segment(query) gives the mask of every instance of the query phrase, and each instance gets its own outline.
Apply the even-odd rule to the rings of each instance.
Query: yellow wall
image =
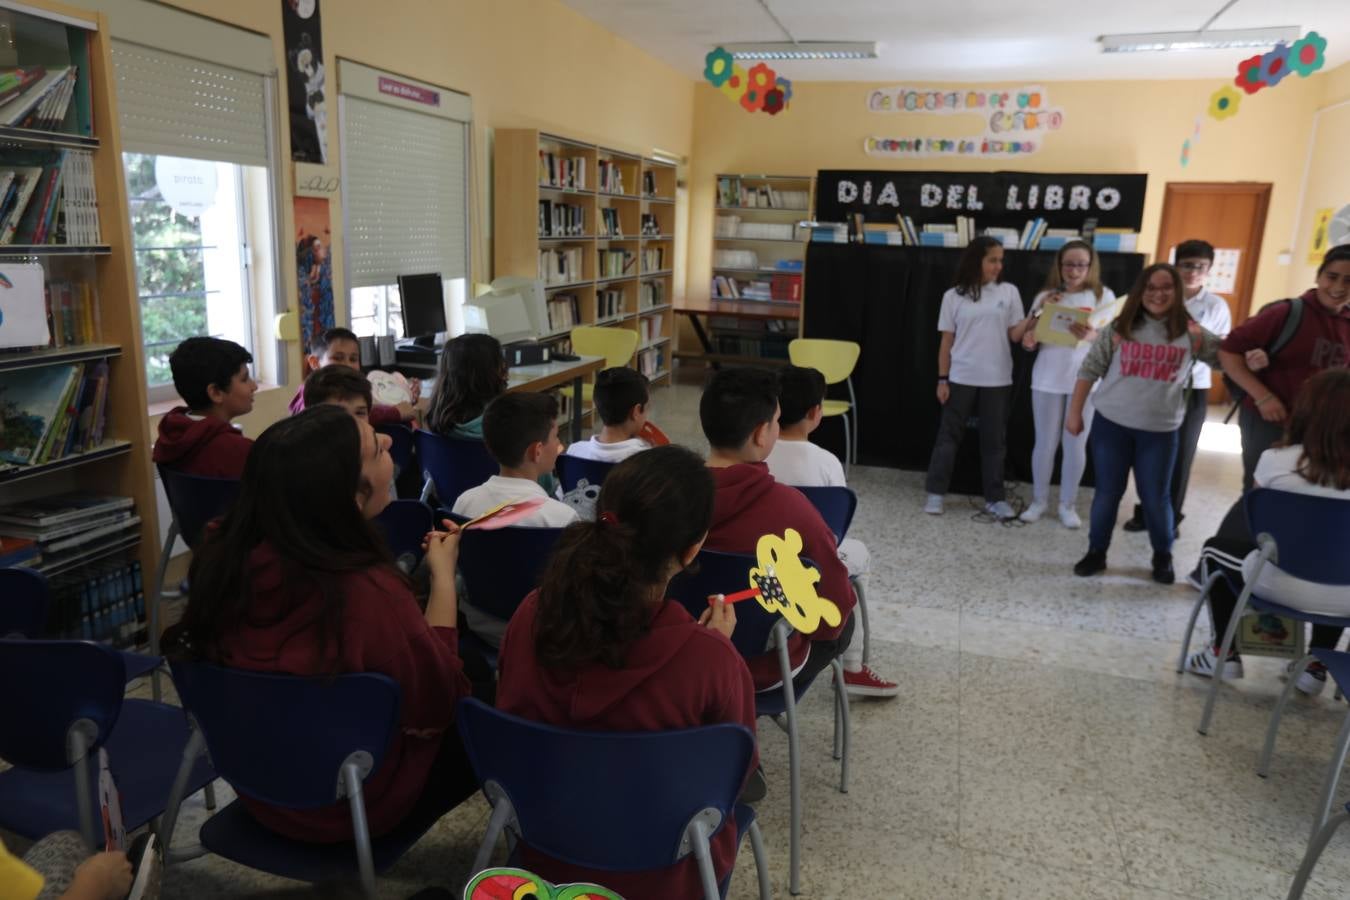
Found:
[[[1320,82],[1321,92],[1315,117],[1316,127],[1308,160],[1306,183],[1302,188],[1304,196],[1299,220],[1295,225],[1296,242],[1288,286],[1289,293],[1300,293],[1315,282],[1316,265],[1308,259],[1316,210],[1327,208],[1337,210],[1350,204],[1350,168],[1347,164],[1347,155],[1350,151],[1350,63],[1327,74]]]
[[[963,136],[983,133],[981,117],[872,113],[865,105],[869,90],[896,84],[795,82],[791,107],[776,116],[750,114],[707,84],[700,84],[695,97],[696,122],[690,180],[689,293],[706,292],[710,274],[715,174],[746,172],[813,176],[819,168],[1035,171],[1147,173],[1149,180],[1139,250],[1154,254],[1165,184],[1169,181],[1260,181],[1274,183],[1252,307],[1286,295],[1290,267],[1278,265],[1278,255],[1289,247],[1313,111],[1319,106],[1325,75],[1308,79],[1288,78],[1275,89],[1244,97],[1238,115],[1221,122],[1205,117],[1188,167],[1180,164],[1180,148],[1223,80],[1044,83],[1050,105],[1064,110],[1064,128],[1044,136],[1039,153],[1011,159],[965,159],[945,157],[906,160],[866,156],[862,146],[866,136]]]
[[[489,160],[490,129],[505,127],[537,127],[624,150],[649,154],[654,147],[684,155],[691,147],[694,82],[553,0],[323,0],[321,7],[325,63],[328,74],[330,159],[337,159],[340,136],[336,98],[337,56],[470,94],[473,100],[475,167],[473,269],[477,281],[490,274]],[[280,2],[274,0],[171,0],[172,5],[272,37],[278,71],[285,71]],[[252,437],[283,415],[299,380],[299,345],[292,351],[290,386],[259,394],[254,413],[240,421]],[[280,180],[285,210],[282,234],[292,234],[292,175],[288,164]],[[340,203],[331,207],[335,261],[342,261]],[[295,283],[282,261],[287,306],[296,308]],[[345,316],[345,291],[335,282],[339,320]],[[291,157],[283,111],[282,159]]]

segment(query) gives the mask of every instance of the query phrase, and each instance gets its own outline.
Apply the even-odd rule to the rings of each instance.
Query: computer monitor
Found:
[[[443,283],[440,273],[398,275],[398,285],[400,290],[402,319],[406,338],[430,338],[439,333],[447,331]]]

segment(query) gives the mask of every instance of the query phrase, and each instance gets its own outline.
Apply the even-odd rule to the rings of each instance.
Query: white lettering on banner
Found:
[[[871,203],[872,187],[872,183],[869,181],[864,184],[862,202],[866,204]]]
[[[921,189],[920,194],[920,202],[923,207],[934,207],[939,206],[942,202],[944,194],[940,186],[933,184],[924,184]]]
[[[1064,191],[1062,186],[1058,185],[1050,185],[1046,187],[1044,208],[1047,210],[1058,210],[1063,208],[1064,198]]]
[[[890,205],[895,207],[899,207],[899,202],[898,193],[893,182],[887,181],[877,200],[877,205]]]
[[[1089,187],[1082,185],[1075,185],[1070,189],[1069,210],[1089,210],[1091,201],[1091,191]]]
[[[971,185],[967,193],[967,209],[974,210],[982,210],[984,207],[982,202],[978,200],[978,189],[975,185]]]
[[[964,186],[959,184],[953,184],[948,186],[946,197],[946,204],[948,209],[961,209],[961,199],[964,192]]]
[[[1106,187],[1098,191],[1096,197],[1096,204],[1099,209],[1104,210],[1111,210],[1117,207],[1122,199],[1120,193],[1116,188]]]
[[[1023,209],[1023,206],[1018,199],[1018,185],[1009,185],[1007,200],[1005,205],[1007,210],[1014,211]]]
[[[838,185],[837,194],[839,203],[851,203],[858,197],[858,187],[854,182],[841,180]]]

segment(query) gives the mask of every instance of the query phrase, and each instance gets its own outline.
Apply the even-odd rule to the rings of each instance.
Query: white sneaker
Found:
[[[1216,655],[1212,647],[1205,647],[1204,649],[1193,654],[1187,659],[1185,666],[1186,671],[1205,677],[1212,677],[1216,667]],[[1223,673],[1223,679],[1234,679],[1243,677],[1243,665],[1241,659],[1231,654],[1224,666]]]
[[[944,499],[943,495],[935,494],[928,494],[923,510],[926,513],[932,515],[942,515],[944,511]]]
[[[1011,506],[1004,500],[986,504],[985,511],[1000,520],[1014,519],[1016,515]]]
[[[1047,508],[1047,504],[1043,501],[1035,500],[1027,507],[1019,517],[1021,521],[1028,523],[1033,523],[1040,520]]]
[[[1071,529],[1079,529],[1082,525],[1082,521],[1074,508],[1060,505],[1059,510],[1059,518],[1064,528]]]

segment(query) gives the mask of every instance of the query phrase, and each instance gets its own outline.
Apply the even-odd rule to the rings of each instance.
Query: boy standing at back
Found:
[[[333,365],[342,366],[360,373],[360,348],[358,339],[354,332],[342,327],[335,327],[327,330],[313,342],[312,353],[307,356],[308,365],[315,370]],[[372,426],[402,424],[415,418],[420,383],[414,379],[409,382],[412,393],[412,403],[401,403],[396,406],[380,404],[370,406],[369,421]],[[306,408],[305,388],[303,383],[288,407],[292,415]]]
[[[239,480],[253,442],[230,424],[233,419],[251,411],[257,385],[250,372],[251,354],[236,342],[208,337],[194,337],[183,341],[172,353],[169,360],[175,389],[187,405],[173,409],[161,419],[152,455],[153,461],[192,475]]]
[[[639,435],[647,423],[646,406],[649,400],[648,378],[635,370],[625,367],[616,367],[600,371],[596,377],[593,396],[594,408],[602,423],[601,431],[588,440],[574,443],[566,449],[565,455],[606,463],[617,463],[652,446]]]
[[[775,481],[796,487],[846,487],[845,473],[840,461],[832,452],[810,442],[809,437],[822,421],[826,384],[823,374],[816,369],[788,366],[778,371],[780,392],[780,435],[765,461]],[[890,697],[898,694],[899,686],[880,677],[863,662],[863,624],[861,618],[842,657],[846,687],[852,695]],[[870,556],[865,545],[856,539],[847,537],[838,544],[838,555],[848,568],[849,576],[861,595],[865,589],[865,579],[870,567]]]

